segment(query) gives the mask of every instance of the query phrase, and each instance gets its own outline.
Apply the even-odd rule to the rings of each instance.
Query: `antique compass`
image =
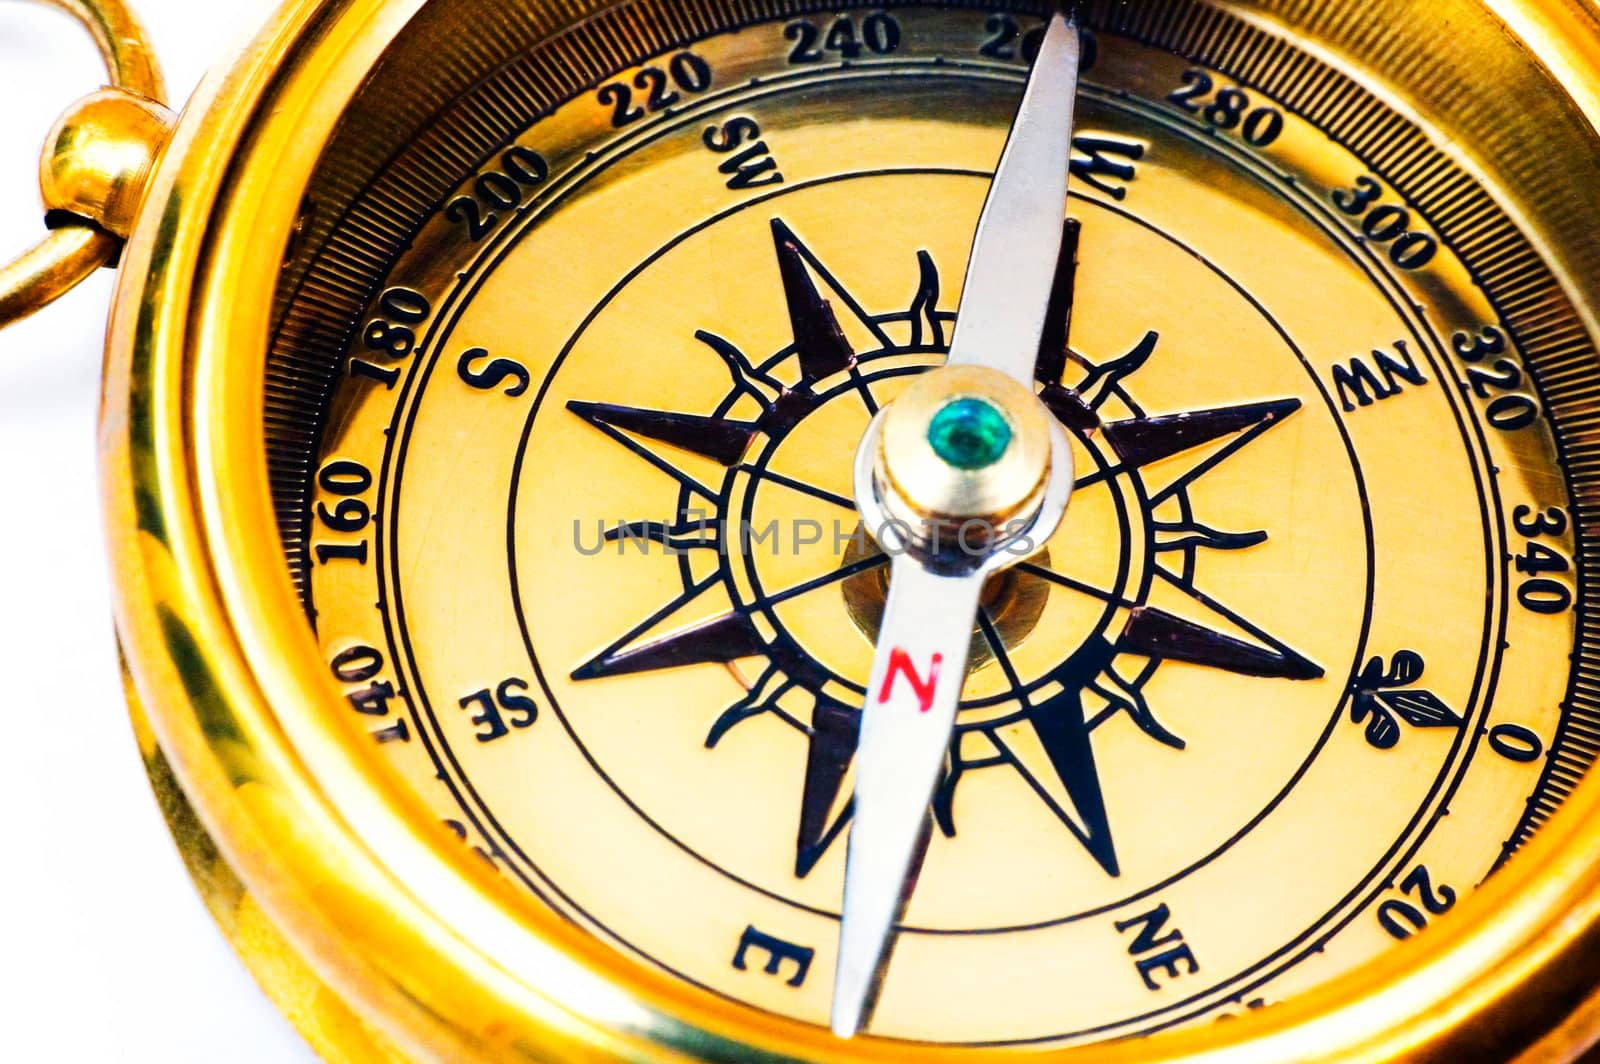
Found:
[[[1016,1050],[1090,1060],[1571,1060],[1593,1043],[1600,976],[1600,648],[1593,626],[1600,267],[1600,18],[1577,0],[861,4],[804,0],[299,0],[175,120],[128,13],[80,0],[119,83],[69,111],[45,155],[52,237],[0,279],[0,319],[26,313],[122,248],[101,441],[130,699],[155,785],[203,894],[259,981],[328,1059],[974,1060]]]

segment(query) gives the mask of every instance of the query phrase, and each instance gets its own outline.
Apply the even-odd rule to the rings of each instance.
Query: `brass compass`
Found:
[[[174,120],[130,18],[110,4],[64,4],[98,27],[124,87],[73,108],[47,152],[45,191],[57,235],[0,280],[0,315],[23,313],[122,246],[101,444],[130,696],[155,781],[201,889],[261,983],[328,1059],[978,1060],[1012,1048],[1072,1060],[1572,1060],[1594,1041],[1600,901],[1600,692],[1593,625],[1600,266],[1600,16],[1575,0],[1017,4],[658,0],[301,0]]]

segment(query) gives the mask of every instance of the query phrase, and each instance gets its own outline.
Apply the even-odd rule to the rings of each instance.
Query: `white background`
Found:
[[[15,1061],[277,1062],[313,1060],[311,1052],[260,992],[212,923],[182,868],[144,777],[121,695],[109,609],[107,566],[97,502],[96,425],[101,357],[111,275],[106,271],[34,318],[0,332],[0,832],[0,1059]],[[105,80],[92,44],[68,17],[33,4],[0,0],[0,256],[11,256],[42,234],[36,159],[56,112]],[[174,100],[184,100],[206,70],[226,63],[265,20],[275,0],[134,0],[164,64]]]

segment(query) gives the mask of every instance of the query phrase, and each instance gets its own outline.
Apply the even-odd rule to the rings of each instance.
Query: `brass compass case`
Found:
[[[1580,3],[1090,4],[1071,213],[1083,223],[1070,349],[1040,371],[1076,441],[1080,489],[1062,529],[988,600],[927,860],[868,1036],[838,1041],[824,1026],[848,788],[848,731],[883,600],[878,568],[835,489],[870,409],[942,357],[970,235],[1042,22],[1037,6],[327,0],[287,5],[243,60],[192,101],[155,177],[124,265],[110,341],[103,442],[121,638],[152,777],[209,905],[269,993],[328,1058],[973,1060],[1021,1043],[1053,1057],[1116,1060],[1568,1059],[1591,1043],[1600,949],[1600,784],[1582,774],[1596,754],[1593,413],[1600,201],[1600,21]],[[718,550],[679,520],[698,507],[720,520],[816,519],[824,541],[765,554]],[[670,554],[590,549],[619,523]],[[1064,704],[1086,722],[1075,739],[1050,730]],[[1067,748],[1095,755],[1073,772],[1046,772]]]

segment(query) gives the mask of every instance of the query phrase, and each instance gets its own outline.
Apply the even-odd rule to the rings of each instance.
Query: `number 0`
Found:
[[[1502,723],[1491,729],[1488,734],[1489,745],[1496,753],[1514,762],[1525,763],[1538,759],[1543,752],[1543,744],[1537,734],[1527,727],[1512,723]]]

